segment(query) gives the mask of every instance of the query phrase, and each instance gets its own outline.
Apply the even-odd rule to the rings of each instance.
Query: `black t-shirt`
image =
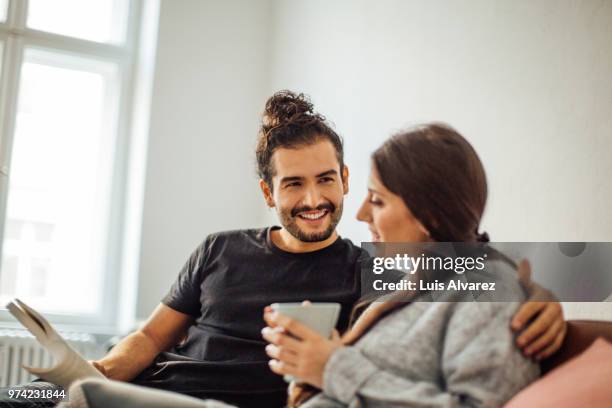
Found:
[[[284,406],[287,384],[268,368],[269,357],[265,353],[261,330],[265,325],[263,318],[263,307],[276,302],[293,302],[307,300],[314,302],[339,302],[342,306],[337,328],[342,331],[347,327],[351,309],[360,296],[360,263],[368,254],[349,240],[340,238],[324,249],[307,253],[289,253],[278,248],[271,241],[270,232],[273,228],[242,230],[212,234],[195,250],[179,274],[178,278],[161,302],[173,309],[196,317],[195,324],[190,327],[185,341],[170,352],[160,354],[153,365],[144,371],[134,382],[153,387],[172,390],[202,398],[217,398],[243,407]]]

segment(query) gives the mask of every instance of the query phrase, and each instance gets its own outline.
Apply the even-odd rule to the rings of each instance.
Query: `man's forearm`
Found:
[[[103,358],[96,362],[102,366],[106,376],[111,379],[121,381],[130,381],[151,364],[156,356],[162,351],[152,338],[148,336],[142,331],[136,331],[128,336],[120,342]]]

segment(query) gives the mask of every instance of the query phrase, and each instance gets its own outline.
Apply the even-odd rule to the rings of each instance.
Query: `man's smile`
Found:
[[[297,214],[300,218],[308,220],[318,220],[322,218],[330,212],[326,209],[322,209],[324,210],[304,211]]]

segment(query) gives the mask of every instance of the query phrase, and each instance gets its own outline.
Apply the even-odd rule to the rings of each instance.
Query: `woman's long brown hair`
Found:
[[[405,204],[419,221],[426,227],[434,241],[443,242],[488,242],[489,238],[487,233],[479,233],[479,226],[485,207],[487,196],[487,186],[484,168],[477,154],[469,142],[455,130],[447,125],[439,123],[430,123],[394,135],[372,154],[372,163],[378,173],[381,181],[386,188],[403,199]],[[372,301],[367,299],[357,303],[353,310],[354,319],[350,329],[343,335],[342,342],[346,345],[354,344],[384,316],[407,304],[406,293],[397,293],[399,300],[390,299],[368,307]],[[313,387],[299,384],[292,389],[287,403],[290,408],[297,407],[320,391]]]

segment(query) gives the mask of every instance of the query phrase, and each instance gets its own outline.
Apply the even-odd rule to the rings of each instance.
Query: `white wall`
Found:
[[[257,187],[253,153],[260,112],[267,95],[269,26],[270,2],[245,0],[165,0],[161,2],[157,59],[154,83],[144,208],[137,317],[147,317],[166,292],[190,253],[209,232],[261,225],[263,206]]]
[[[358,241],[369,239],[365,228],[353,219],[357,208],[364,196],[369,154],[393,131],[421,121],[441,120],[452,124],[474,144],[487,169],[490,186],[489,203],[483,226],[496,241],[612,241],[612,190],[609,179],[612,174],[612,1],[538,0],[501,0],[425,1],[389,0],[375,1],[277,0],[276,6],[272,87],[302,90],[310,94],[319,110],[333,120],[345,138],[347,162],[353,172],[352,184],[340,232]],[[592,315],[612,317],[612,303],[605,309],[586,306],[567,309],[570,317]]]
[[[612,194],[608,178],[612,173],[612,46],[612,2],[604,0],[462,0],[458,1],[362,0],[279,0],[261,1],[165,0],[162,4],[145,202],[138,316],[145,317],[164,294],[191,249],[211,230],[242,228],[275,221],[274,214],[265,211],[254,178],[253,151],[259,113],[271,91],[286,88],[310,93],[316,107],[333,121],[346,142],[347,162],[351,168],[352,181],[340,232],[358,242],[369,239],[365,228],[353,219],[364,194],[370,154],[392,132],[412,123],[439,119],[454,125],[475,145],[486,166],[490,184],[490,200],[483,226],[496,241],[612,240],[612,215],[608,209]],[[611,316],[611,310],[588,307],[568,309],[570,316]]]

